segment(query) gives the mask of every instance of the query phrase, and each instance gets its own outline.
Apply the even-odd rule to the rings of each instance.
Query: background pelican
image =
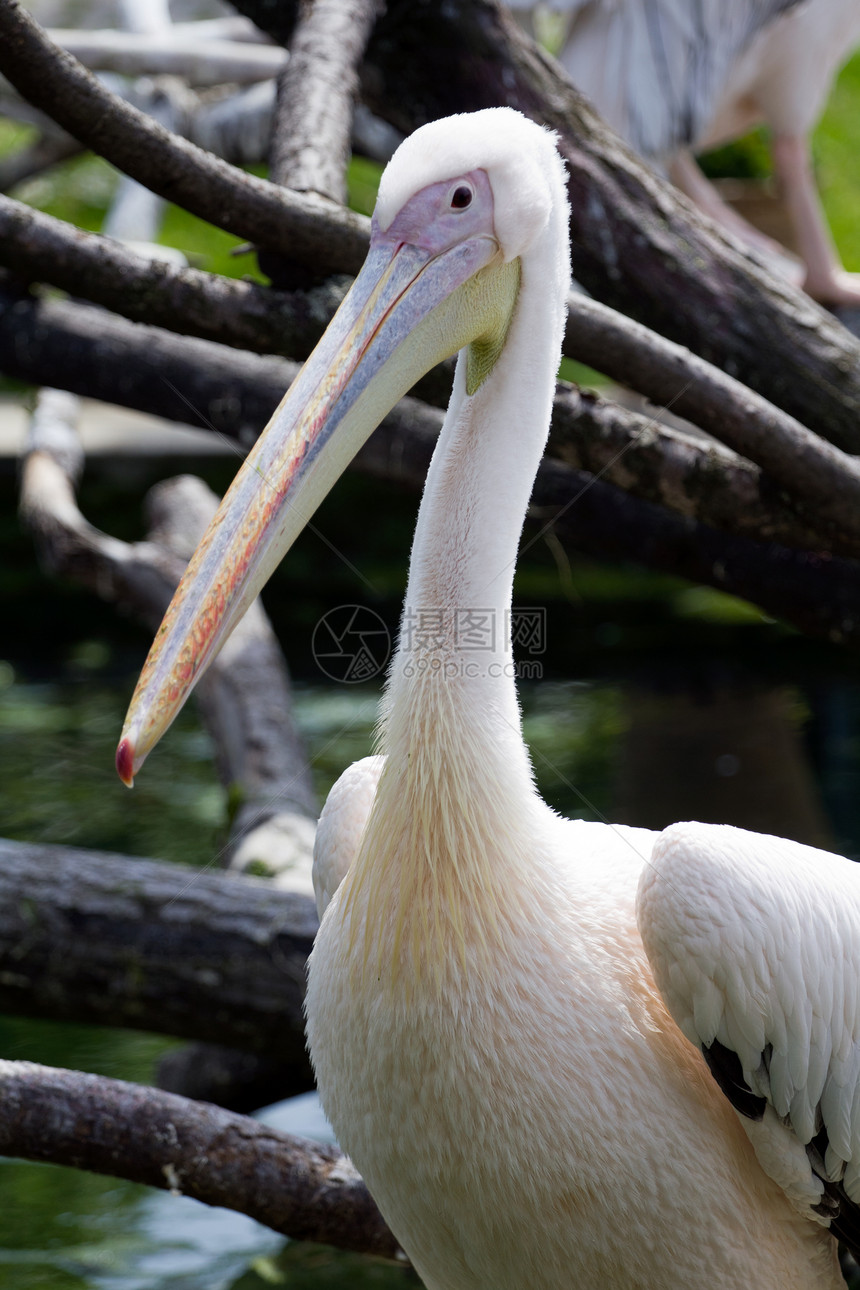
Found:
[[[403,631],[387,689],[378,757],[354,766],[334,787],[320,824],[317,861],[324,915],[308,971],[308,1034],[324,1108],[429,1290],[722,1287],[838,1287],[834,1232],[853,1235],[860,1159],[860,882],[850,862],[802,846],[719,826],[677,825],[662,833],[561,820],[537,797],[520,725],[507,620],[519,534],[548,427],[568,291],[568,214],[563,169],[551,135],[506,108],[426,125],[401,146],[382,178],[368,261],[338,315],[240,472],[178,590],[133,698],[117,757],[123,779],[131,778],[236,620],[337,475],[401,392],[443,353],[461,349],[451,402],[429,473],[412,552]],[[478,657],[469,648],[469,625],[478,607],[500,629]]]
[[[553,0],[543,7],[564,15],[568,28],[558,56],[574,84],[588,96],[606,120],[642,155],[667,169],[673,181],[713,217],[762,250],[773,252],[777,245],[758,233],[724,202],[696,164],[691,152],[706,150],[736,138],[762,122],[771,129],[774,170],[795,231],[796,243],[805,267],[804,289],[817,298],[835,304],[860,304],[860,276],[843,270],[823,215],[812,168],[809,137],[823,109],[834,77],[860,38],[860,4],[855,0]],[[518,0],[511,6],[521,14],[533,8]]]

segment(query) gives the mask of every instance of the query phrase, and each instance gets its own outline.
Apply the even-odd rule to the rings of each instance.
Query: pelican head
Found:
[[[382,175],[367,260],[334,319],[242,466],[191,561],[164,618],[136,687],[117,752],[117,771],[129,787],[144,760],[175,717],[196,682],[341,473],[392,406],[432,365],[465,349],[465,394],[471,397],[493,369],[503,346],[519,295],[521,258],[548,223],[554,191],[546,176],[561,169],[553,136],[509,108],[496,108],[426,124],[402,144]]]

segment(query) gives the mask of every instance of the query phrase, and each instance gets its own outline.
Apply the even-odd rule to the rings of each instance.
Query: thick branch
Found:
[[[386,85],[388,114],[408,126],[423,116],[485,105],[501,96],[559,128],[571,169],[575,263],[589,287],[734,372],[800,420],[851,451],[860,444],[860,344],[806,298],[779,283],[647,171],[598,122],[556,72],[503,17],[494,0],[472,0],[454,11],[442,6],[402,13],[404,0],[393,0],[369,47],[370,82]],[[239,209],[242,234],[299,259],[313,247],[315,269],[357,268],[365,242],[353,223],[350,239],[338,238],[331,212],[320,211],[314,236],[311,206],[290,197],[290,211],[272,209],[274,189],[221,166],[133,114],[132,124],[123,124],[122,107],[69,59],[52,48],[13,0],[0,0],[0,30],[10,37],[0,44],[0,67],[9,54],[13,73],[61,121],[70,111],[94,146],[158,191],[195,209],[198,178],[208,211],[223,210],[228,217],[218,222],[240,230],[234,216]],[[240,6],[278,36],[291,24],[293,6],[241,0]],[[60,56],[62,76],[49,74]]]
[[[322,1242],[344,1249],[391,1258],[403,1257],[359,1175],[337,1148],[292,1137],[253,1120],[184,1097],[103,1077],[20,1062],[0,1061],[0,1153],[117,1176],[247,1214],[277,1232],[294,1239]]]
[[[19,275],[28,275],[85,298],[132,319],[259,352],[305,357],[311,351],[341,300],[343,292],[328,284],[307,292],[279,292],[251,283],[154,261],[131,250],[115,240],[81,230],[0,195],[0,263]]]
[[[172,23],[172,32],[180,38],[193,37],[199,41],[221,40],[257,44],[266,44],[270,40],[253,22],[237,14],[233,14],[221,18],[205,19],[196,19]]]
[[[552,460],[544,460],[538,474],[530,505],[530,519],[540,525],[527,541],[524,550],[551,528],[567,547],[599,559],[630,561],[715,587],[748,600],[810,634],[845,643],[860,643],[860,583],[857,563],[728,534],[639,499],[595,477]],[[379,475],[423,482],[434,444],[434,435],[427,425],[411,424],[408,438],[383,424],[357,457],[357,464]]]
[[[16,0],[0,0],[0,70],[25,98],[44,111],[70,133],[155,193],[234,233],[301,260],[319,260],[330,271],[356,272],[366,252],[368,223],[365,218],[310,197],[292,193],[242,172],[171,133],[112,93],[74,59],[52,43]]]
[[[44,371],[57,381],[67,378],[78,392],[90,392],[90,374],[98,380],[97,391],[108,400],[206,425],[211,422],[226,435],[235,435],[237,426],[244,427],[243,442],[260,431],[296,372],[295,365],[239,353],[227,354],[196,342],[166,339],[161,332],[135,329],[94,310],[23,299],[8,314],[18,340],[18,351],[0,359],[0,368],[24,379],[38,379]],[[574,390],[559,389],[549,451],[570,464],[596,472],[645,499],[662,503],[711,525],[759,539],[853,554],[858,543],[836,523],[835,512],[813,520],[786,502],[775,480],[736,456],[668,433],[653,420]],[[711,383],[726,386],[726,418],[740,420],[748,407],[752,427],[760,414],[764,434],[773,420],[791,421],[719,373],[710,369]],[[190,391],[194,408],[181,409],[174,390]],[[415,425],[419,406],[410,401],[408,419],[398,418],[406,428]],[[225,412],[222,390],[227,382],[231,400]],[[162,363],[168,364],[163,373],[171,383],[156,383]],[[387,422],[392,434],[398,416]],[[187,281],[186,272],[169,276]],[[438,416],[426,423],[438,429]],[[0,341],[5,333],[0,310]],[[802,478],[794,480],[798,491],[802,488]]]
[[[787,499],[774,477],[722,447],[660,425],[658,408],[651,417],[574,387],[560,387],[556,392],[548,454],[579,470],[585,470],[639,498],[665,506],[669,510],[711,526],[754,539],[854,556],[860,555],[858,535],[839,529],[834,517],[819,511],[813,520],[797,502],[797,492]],[[728,399],[726,417],[730,417],[737,406]]]
[[[844,644],[860,644],[860,569],[855,561],[831,558],[827,553],[799,551],[772,543],[760,543],[718,530],[640,500],[589,475],[579,475],[580,490],[575,489],[577,474],[554,462],[545,462],[532,497],[533,508],[544,522],[552,526],[562,542],[599,559],[633,561],[645,566],[669,571],[696,583],[704,583],[757,604],[770,616],[780,618],[808,634]]]
[[[298,365],[273,356],[262,357],[126,322],[95,308],[13,295],[0,284],[0,371],[33,384],[55,384],[72,392],[142,410],[173,420],[206,427],[246,446],[252,443],[298,371]]]
[[[261,880],[102,853],[0,840],[0,1012],[146,1030],[222,1044],[276,1058],[293,1072],[293,1091],[312,1086],[304,1042],[302,1009],[306,960],[318,925],[312,901]]]
[[[565,350],[612,373],[608,373],[678,415],[686,418],[767,471],[773,481],[789,491],[801,506],[812,506],[820,517],[828,517],[847,533],[859,533],[857,503],[860,498],[860,463],[826,441],[830,436],[823,430],[823,439],[729,375],[701,359],[682,346],[662,338],[600,304],[580,296],[570,298]]]
[[[271,179],[300,192],[314,192],[340,204],[346,201],[346,171],[349,160],[353,107],[358,87],[358,69],[378,10],[378,0],[314,0],[301,10],[293,37],[289,64],[281,74],[270,164]]]

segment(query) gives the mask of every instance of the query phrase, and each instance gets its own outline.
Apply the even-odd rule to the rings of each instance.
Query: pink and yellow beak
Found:
[[[334,319],[243,464],[183,576],[150,651],[133,696],[116,755],[119,776],[130,787],[145,758],[174,719],[195,684],[343,470],[379,422],[417,379],[443,358],[482,336],[488,328],[485,300],[493,291],[473,290],[475,282],[504,268],[495,238],[481,233],[442,249],[399,239],[395,222],[385,235],[375,226],[368,259]]]

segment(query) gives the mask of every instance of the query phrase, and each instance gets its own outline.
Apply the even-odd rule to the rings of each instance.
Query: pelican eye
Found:
[[[458,210],[464,209],[471,205],[474,193],[471,187],[466,184],[459,184],[453,191],[450,201],[450,208]]]

